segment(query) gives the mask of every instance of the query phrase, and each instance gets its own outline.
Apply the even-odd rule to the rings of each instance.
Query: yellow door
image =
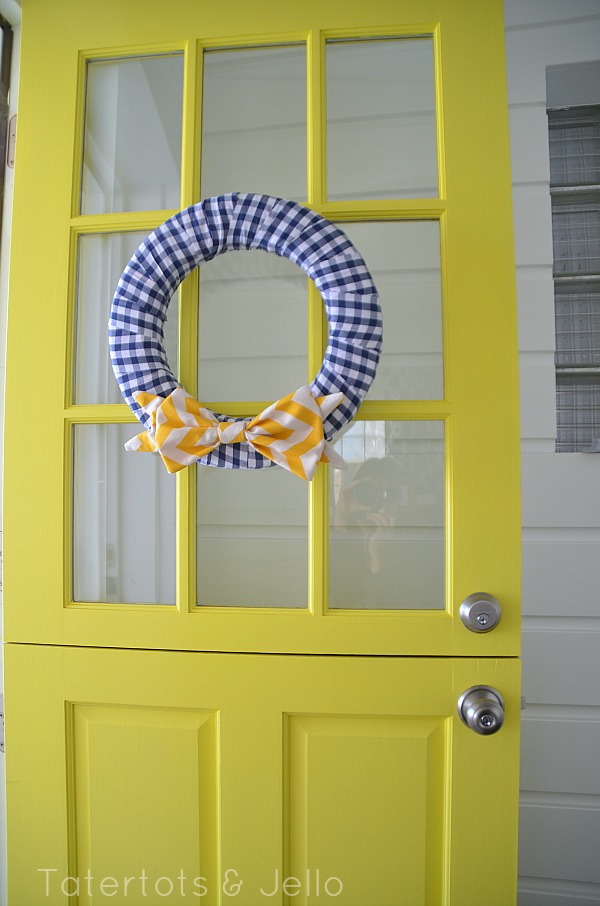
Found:
[[[516,341],[502,3],[467,0],[340,2],[195,4],[149,0],[46,3],[23,0],[22,58],[8,341],[4,507],[7,750],[11,903],[135,901],[133,877],[148,872],[148,903],[203,895],[205,903],[305,902],[507,904],[515,891],[519,673],[519,524]],[[341,225],[362,252],[381,292],[385,341],[378,376],[356,419],[335,444],[350,466],[344,474],[321,467],[310,486],[277,468],[246,473],[204,468],[168,476],[155,458],[125,454],[122,443],[136,433],[135,421],[119,395],[108,362],[106,323],[115,282],[141,239],[176,210],[230,190],[291,197]],[[322,360],[327,334],[319,293],[291,263],[254,252],[225,255],[189,276],[172,302],[164,345],[183,385],[214,410],[243,417],[312,379]],[[463,692],[490,686],[492,723],[504,702],[504,727],[489,736],[473,731],[458,716]],[[482,592],[499,599],[503,617],[490,632],[461,620],[461,602]],[[491,888],[470,853],[482,838],[498,858]],[[178,871],[207,885],[182,889]],[[115,880],[95,887],[85,874]]]

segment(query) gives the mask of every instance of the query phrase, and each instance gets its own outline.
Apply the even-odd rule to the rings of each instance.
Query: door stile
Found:
[[[308,181],[307,206],[321,214],[326,195],[326,157],[325,148],[326,126],[325,61],[325,40],[321,30],[315,29],[310,32],[307,39],[307,153]]]
[[[176,521],[177,525],[176,556],[176,607],[181,613],[194,611],[195,605],[196,569],[196,469],[186,469],[170,477],[176,481]],[[199,301],[200,277],[198,270],[194,270],[182,283],[178,293],[179,301],[179,380],[194,397],[197,391],[197,346],[195,340],[198,334],[199,324]]]
[[[181,189],[180,208],[185,208],[199,201],[201,168],[202,130],[203,50],[198,40],[187,40],[184,53],[182,132]],[[196,570],[195,558],[196,538],[196,470],[186,469],[173,476],[176,483],[176,541],[175,556],[176,608],[181,616],[192,611],[195,605]],[[179,310],[178,328],[179,332],[178,341],[179,380],[193,396],[197,395],[198,353],[196,339],[199,327],[199,307],[200,275],[197,269],[192,271],[182,283],[177,294]]]
[[[203,51],[199,41],[188,40],[185,45],[184,52],[182,131],[181,188],[180,207],[185,208],[200,200],[200,167],[202,144],[202,132],[201,128],[202,116],[203,68]]]

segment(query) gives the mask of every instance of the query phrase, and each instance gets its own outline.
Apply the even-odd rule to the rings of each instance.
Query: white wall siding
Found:
[[[506,0],[505,5],[519,319],[522,445],[523,540],[523,693],[527,699],[522,736],[519,906],[577,906],[600,903],[600,455],[554,453],[556,430],[554,361],[554,298],[552,276],[552,244],[546,109],[546,68],[600,60],[600,0]]]
[[[598,618],[598,560],[600,544],[600,528],[566,529],[528,528],[523,531],[524,548],[526,555],[523,565],[523,600],[527,602],[527,616],[524,621],[534,628],[528,617],[557,617],[574,620],[572,613],[576,613],[579,618]]]

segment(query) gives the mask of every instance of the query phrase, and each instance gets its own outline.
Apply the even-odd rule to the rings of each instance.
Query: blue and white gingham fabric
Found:
[[[133,399],[140,390],[166,397],[180,385],[172,374],[164,350],[164,328],[169,302],[180,283],[194,268],[224,252],[237,249],[259,249],[285,257],[299,265],[315,283],[324,300],[329,327],[329,337],[323,363],[310,388],[314,397],[342,391],[345,400],[324,420],[324,432],[327,440],[352,419],[375,377],[382,343],[382,319],[377,290],[365,263],[346,235],[334,224],[295,202],[265,195],[232,193],[207,199],[176,214],[150,234],[134,254],[118,282],[110,313],[109,338],[112,366],[122,394],[136,416],[148,429],[151,419]],[[254,469],[274,465],[246,443],[223,445],[198,461],[203,464],[225,468]],[[220,421],[230,417],[216,414]]]

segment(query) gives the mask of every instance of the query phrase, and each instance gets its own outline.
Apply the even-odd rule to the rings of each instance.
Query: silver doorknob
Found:
[[[458,710],[460,718],[469,728],[482,735],[490,735],[497,732],[502,726],[504,722],[504,700],[498,691],[488,686],[473,686],[464,692],[460,697],[458,703]]]
[[[464,625],[470,630],[477,633],[488,632],[497,626],[501,619],[502,611],[500,603],[493,595],[483,592],[470,594],[461,604],[459,610],[459,616]]]

